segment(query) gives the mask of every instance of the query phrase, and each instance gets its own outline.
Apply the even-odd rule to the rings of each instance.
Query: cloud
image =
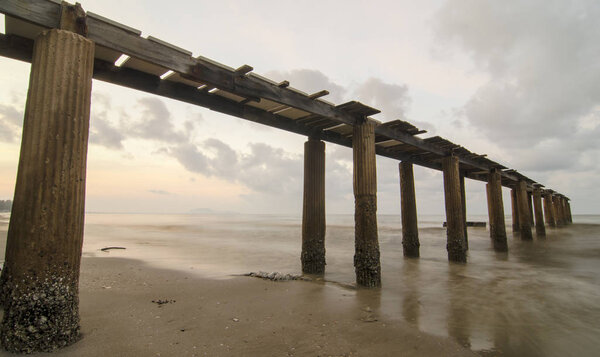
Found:
[[[600,102],[600,64],[597,60],[600,56],[600,24],[597,20],[600,15],[600,4],[596,1],[546,1],[542,0],[522,1],[513,0],[504,2],[468,0],[448,0],[436,15],[436,32],[439,45],[448,50],[459,49],[466,52],[478,68],[488,74],[489,80],[483,84],[463,107],[459,114],[489,137],[517,150],[526,148],[545,149],[546,155],[552,155],[552,147],[544,147],[548,140],[568,140],[572,142],[585,140],[590,144],[597,139],[576,129],[581,118],[597,115]]]
[[[123,123],[123,125],[127,130],[129,136],[138,138],[154,140],[167,143],[173,143],[184,142],[188,140],[190,133],[190,129],[194,127],[192,123],[186,125],[186,131],[176,131],[172,120],[170,112],[162,100],[154,97],[146,97],[138,100],[137,105],[138,105],[139,117],[135,120],[131,122]]]
[[[199,144],[186,143],[175,146],[170,149],[169,153],[189,171],[202,174],[208,177],[215,177],[242,184],[257,192],[275,194],[297,192],[299,183],[302,177],[302,157],[262,143],[249,143],[250,153],[238,153],[225,143],[216,139],[208,139]]]
[[[390,83],[386,83],[377,78],[370,78],[354,89],[353,96],[362,102],[382,111],[381,116],[387,121],[399,119],[406,120],[406,112],[407,108],[410,103],[410,98],[408,94],[408,86]]]
[[[23,119],[23,112],[18,110],[12,106],[3,104],[0,104],[0,141],[7,142],[14,142],[18,140],[21,134],[21,131]]]
[[[271,71],[266,73],[267,77],[277,81],[289,80],[290,86],[310,94],[323,90],[329,90],[329,95],[322,98],[326,100],[340,105],[347,91],[341,86],[335,83],[329,78],[321,72],[317,70],[305,69],[296,69],[289,71]]]

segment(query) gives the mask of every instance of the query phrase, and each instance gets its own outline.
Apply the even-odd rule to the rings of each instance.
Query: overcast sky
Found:
[[[337,104],[356,99],[383,111],[374,117],[382,122],[403,118],[430,132],[421,136],[439,135],[500,162],[572,198],[573,213],[600,213],[600,72],[600,3],[596,0],[523,0],[335,1],[146,1],[79,0],[84,8],[142,31],[144,36],[151,35],[230,66],[251,65],[257,73],[279,81],[284,79],[305,92],[330,91],[326,99]],[[178,102],[94,81],[87,177],[87,211],[99,212],[188,212],[198,209],[252,213],[302,213],[303,137]],[[30,65],[0,57],[0,199],[12,199]],[[328,213],[353,213],[351,149],[326,144],[326,205]],[[415,169],[418,213],[443,214],[442,174],[435,170]],[[378,211],[384,215],[400,213],[397,161],[381,158],[378,162]],[[486,214],[484,183],[467,180],[468,214]],[[504,189],[505,211],[510,211],[508,189]]]

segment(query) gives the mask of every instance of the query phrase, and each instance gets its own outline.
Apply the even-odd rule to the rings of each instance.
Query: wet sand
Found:
[[[450,339],[425,334],[406,323],[388,320],[380,315],[377,307],[369,306],[369,302],[376,300],[380,290],[358,290],[341,288],[328,283],[297,281],[276,282],[248,277],[232,277],[228,279],[209,279],[190,273],[155,268],[137,260],[118,258],[84,258],[81,272],[80,293],[80,309],[83,338],[75,344],[52,354],[54,356],[400,356],[470,356],[475,354]],[[151,300],[175,300],[159,306]],[[0,356],[15,356],[1,351]]]

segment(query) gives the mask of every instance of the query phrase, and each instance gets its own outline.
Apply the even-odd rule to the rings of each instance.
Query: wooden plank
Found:
[[[13,17],[9,16],[5,16],[5,34],[12,34],[31,39],[35,39],[42,31],[47,28]]]
[[[321,91],[311,94],[308,97],[312,99],[316,99],[327,95],[329,94],[329,91],[325,90],[321,90]]]
[[[0,1],[0,12],[13,17],[47,28],[58,28],[60,19],[61,8],[60,1],[30,0],[24,0],[16,1]]]

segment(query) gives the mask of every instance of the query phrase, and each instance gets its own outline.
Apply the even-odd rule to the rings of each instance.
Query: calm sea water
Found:
[[[483,355],[516,356],[600,356],[600,216],[574,216],[575,224],[559,229],[548,229],[546,238],[523,243],[508,230],[509,253],[496,253],[492,250],[488,231],[483,228],[469,228],[469,263],[455,264],[447,262],[445,230],[441,226],[443,216],[420,216],[421,259],[405,259],[402,255],[400,216],[380,215],[378,219],[383,281],[383,288],[379,290],[348,290],[358,299],[388,318],[404,321],[425,332],[453,338]],[[159,215],[137,214],[87,214],[83,256],[107,257],[123,256],[142,259],[155,266],[192,272],[215,278],[227,278],[231,275],[255,271],[274,271],[300,273],[301,222],[299,217],[267,215]],[[325,278],[333,286],[353,284],[354,224],[352,214],[327,216],[327,270]],[[0,244],[4,245],[7,215],[0,216]],[[98,249],[108,246],[123,246],[128,250],[103,252]],[[469,220],[486,221],[486,216],[469,216]],[[507,216],[507,228],[512,226]]]

